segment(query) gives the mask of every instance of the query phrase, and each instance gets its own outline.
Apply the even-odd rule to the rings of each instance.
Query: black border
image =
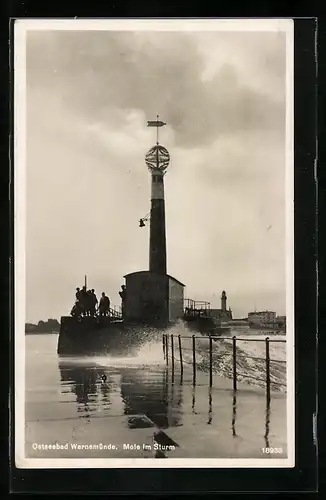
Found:
[[[313,438],[313,417],[316,411],[316,191],[314,163],[316,155],[317,111],[316,66],[315,56],[316,18],[304,19],[295,19],[294,29],[295,51],[295,88],[294,95],[295,117],[295,297],[296,331],[296,467],[292,469],[95,469],[38,470],[18,469],[14,467],[14,400],[11,396],[11,424],[13,431],[10,436],[11,454],[10,489],[12,493],[78,493],[153,494],[227,492],[315,492],[317,487],[316,450]],[[12,264],[10,269],[11,301],[10,321],[11,325],[11,380],[14,381],[13,310],[13,286],[14,268]],[[13,258],[13,169],[11,169],[10,242],[10,254]],[[23,6],[10,15],[18,17],[40,17]],[[13,77],[13,20],[11,26],[11,81]],[[10,122],[10,133],[13,138],[13,118],[11,113]],[[10,143],[11,158],[13,154],[13,139]],[[13,97],[11,93],[10,100],[12,113]],[[153,16],[160,15],[157,9]],[[44,12],[45,17],[50,12]]]

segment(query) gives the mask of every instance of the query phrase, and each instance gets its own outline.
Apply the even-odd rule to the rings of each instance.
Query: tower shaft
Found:
[[[164,184],[164,177],[163,172],[158,169],[154,169],[152,172],[151,185],[151,205],[150,228],[150,238],[149,261],[149,270],[154,273],[161,274],[166,274],[167,269],[166,258],[166,238],[165,215]]]

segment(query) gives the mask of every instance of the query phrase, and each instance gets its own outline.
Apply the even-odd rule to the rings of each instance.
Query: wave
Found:
[[[261,387],[266,387],[266,345],[264,341],[269,336],[270,372],[270,383],[271,390],[286,392],[286,380],[287,376],[286,357],[286,336],[282,335],[264,334],[246,334],[242,328],[240,331],[233,328],[227,338],[224,336],[213,342],[212,371],[216,374],[231,379],[233,378],[233,352],[232,337],[236,336],[237,381]],[[209,371],[210,362],[209,359],[209,337],[196,337],[196,361],[197,369],[205,372]],[[182,342],[183,360],[188,365],[192,364],[192,342],[191,338],[193,334],[185,325],[177,325],[174,329],[175,333],[182,335]],[[178,359],[178,350],[176,350],[176,359]]]
[[[237,336],[237,381],[265,388],[266,370],[265,347],[264,339],[268,336],[270,340],[269,346],[270,350],[270,371],[271,391],[286,391],[286,336],[246,332],[244,329],[232,329],[229,335],[220,338],[213,342],[212,368],[215,374],[231,379],[233,378],[233,354],[232,337]],[[181,321],[164,331],[154,328],[143,328],[144,342],[135,356],[117,357],[108,355],[89,358],[84,358],[84,362],[93,362],[97,365],[116,367],[143,367],[149,369],[165,365],[163,354],[162,334],[174,335],[174,352],[177,369],[179,354],[177,335],[181,336],[183,362],[190,368],[192,364],[192,339],[194,332],[187,327],[186,323]],[[196,361],[197,369],[204,372],[209,372],[209,337],[198,334],[196,336]],[[169,346],[169,354],[171,357],[171,350]]]

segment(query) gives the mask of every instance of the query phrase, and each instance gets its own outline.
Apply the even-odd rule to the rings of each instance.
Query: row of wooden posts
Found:
[[[182,337],[181,335],[175,336],[173,335],[163,334],[163,351],[167,366],[170,358],[172,371],[174,371],[175,365],[175,338],[178,338],[178,346],[181,375],[183,374],[184,365],[182,345],[182,339],[185,338],[189,339],[189,337]],[[265,365],[266,395],[267,399],[270,399],[270,386],[271,382],[270,377],[270,340],[268,337],[264,339],[265,345]],[[232,336],[232,354],[233,374],[232,378],[233,382],[233,390],[237,391],[237,336]],[[227,337],[218,337],[208,336],[209,346],[209,386],[212,387],[213,383],[213,339],[220,340],[226,339],[231,340]],[[196,385],[196,373],[197,369],[196,358],[196,338],[204,338],[192,335],[192,370],[193,378],[192,376],[193,385]],[[257,341],[257,339],[252,339],[252,341]],[[171,349],[171,354],[170,356],[169,349]]]

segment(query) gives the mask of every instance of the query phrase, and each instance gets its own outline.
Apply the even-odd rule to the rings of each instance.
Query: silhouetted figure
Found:
[[[87,316],[96,316],[96,310],[98,302],[94,289],[88,291],[84,285],[82,289],[76,287],[76,301],[71,311],[71,315],[79,317],[80,315]]]
[[[76,289],[76,301],[72,309],[70,314],[77,317],[81,316],[82,312],[83,312],[82,303],[82,293],[79,287],[77,288]]]
[[[90,314],[91,316],[95,316],[96,314],[96,310],[98,302],[98,300],[96,296],[95,291],[93,288],[90,292],[90,298],[89,296],[90,304]]]
[[[82,290],[80,291],[80,295],[81,299],[80,300],[82,312],[82,313],[85,317],[87,314],[88,292],[87,294],[87,291],[86,286],[83,286]]]
[[[121,291],[119,291],[119,294],[121,298],[121,308],[122,318],[124,315],[124,307],[126,295],[126,285],[122,285],[121,287]]]
[[[99,305],[99,312],[100,316],[108,316],[110,307],[110,299],[106,296],[104,292],[102,292],[102,294]]]
[[[91,290],[87,290],[86,303],[86,314],[87,316],[91,316],[92,306],[93,301],[92,294]]]
[[[75,303],[73,307],[70,314],[75,317],[80,317],[82,313],[82,311],[79,303]]]

